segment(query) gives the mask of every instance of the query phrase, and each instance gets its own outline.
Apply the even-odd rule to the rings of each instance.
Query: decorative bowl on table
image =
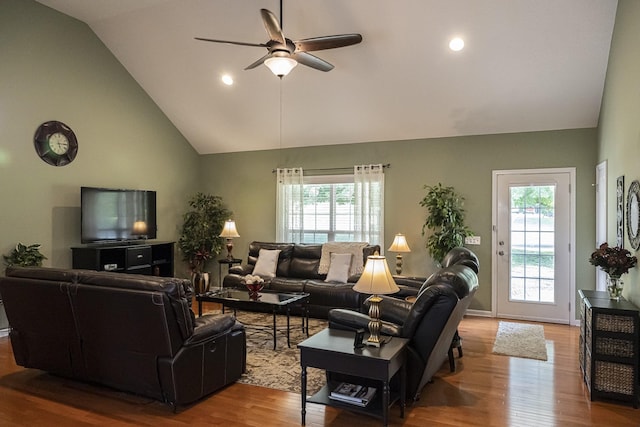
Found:
[[[264,280],[262,277],[254,275],[247,275],[244,279],[245,286],[246,286],[249,292],[249,297],[252,299],[258,299],[260,295],[259,296],[259,292],[264,288]]]

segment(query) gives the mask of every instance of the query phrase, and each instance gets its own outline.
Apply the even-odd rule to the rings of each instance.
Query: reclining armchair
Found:
[[[477,276],[471,268],[463,265],[455,265],[442,269],[430,277],[420,290],[414,303],[384,296],[380,306],[382,335],[395,336],[409,339],[407,359],[407,396],[411,396],[414,400],[418,400],[422,389],[431,379],[451,353],[451,344],[459,323],[466,309],[468,299],[472,298],[478,285]],[[334,309],[329,312],[329,328],[352,330],[366,329],[370,318],[364,313],[342,309]]]

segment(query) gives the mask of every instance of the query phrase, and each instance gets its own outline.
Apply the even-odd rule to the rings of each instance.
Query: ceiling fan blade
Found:
[[[295,52],[305,52],[323,50],[348,46],[360,43],[363,37],[359,34],[343,34],[339,35],[325,36],[305,39],[293,42],[296,47]]]
[[[276,17],[273,13],[266,9],[261,9],[261,14],[265,28],[271,40],[276,41],[282,44],[286,45],[286,41],[282,31],[279,23]]]
[[[228,44],[246,46],[259,47],[263,47],[268,48],[269,46],[263,43],[253,43],[241,42],[233,41],[221,40],[205,38],[195,37],[196,40],[211,42]]]
[[[299,63],[310,67],[318,70],[327,72],[333,69],[335,67],[326,61],[311,54],[304,52],[299,52],[294,54],[290,56]]]
[[[265,60],[271,56],[271,53],[268,53],[256,61],[245,68],[244,70],[248,70],[253,69],[264,63]]]

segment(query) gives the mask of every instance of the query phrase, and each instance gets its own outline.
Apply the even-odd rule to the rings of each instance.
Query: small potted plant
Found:
[[[14,266],[42,266],[43,260],[47,259],[40,251],[40,244],[25,245],[21,243],[18,243],[15,248],[11,251],[9,255],[3,255],[4,261],[7,267]]]
[[[631,254],[628,250],[617,246],[612,248],[605,242],[595,251],[591,255],[589,259],[590,264],[600,268],[608,275],[608,291],[611,299],[619,300],[622,293],[623,285],[621,278],[622,275],[628,273],[629,270],[637,265],[637,258]]]

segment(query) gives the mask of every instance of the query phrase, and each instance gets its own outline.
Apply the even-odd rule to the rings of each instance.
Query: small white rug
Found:
[[[503,355],[534,359],[547,361],[547,352],[543,326],[523,323],[517,323],[500,321],[493,349],[493,353]]]

